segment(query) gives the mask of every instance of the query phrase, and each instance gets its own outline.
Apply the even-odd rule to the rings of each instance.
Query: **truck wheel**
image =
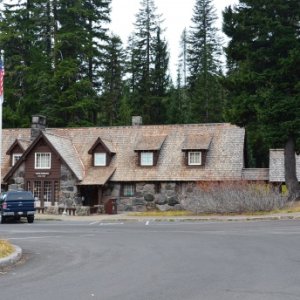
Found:
[[[27,218],[28,223],[33,223],[34,221],[34,217],[32,216],[28,217]]]

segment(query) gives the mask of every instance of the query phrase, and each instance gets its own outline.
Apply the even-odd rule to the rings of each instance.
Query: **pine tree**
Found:
[[[219,80],[221,77],[221,63],[220,59],[221,49],[220,45],[221,41],[218,35],[218,31],[214,24],[217,18],[215,9],[212,4],[212,0],[197,0],[194,9],[194,13],[192,19],[193,24],[190,29],[188,43],[188,57],[187,57],[189,73],[188,80],[192,104],[192,122],[214,122],[222,120],[222,88]]]
[[[182,78],[182,84],[180,81],[180,85],[182,85],[185,87],[187,87],[187,55],[188,41],[187,32],[186,28],[185,28],[182,33],[180,40],[180,49],[181,49],[179,57],[179,65],[180,67],[178,71],[182,73],[183,74],[179,76]]]
[[[41,84],[49,78],[49,69],[50,63],[46,51],[44,19],[45,8],[40,1],[20,1],[18,2],[8,2],[4,3],[4,9],[2,13],[0,25],[0,42],[1,48],[5,50],[5,66],[6,70],[5,83],[5,98],[3,115],[4,123],[4,127],[12,127],[27,126],[30,122],[30,116],[41,111],[42,107],[40,88]]]
[[[153,0],[142,0],[141,7],[136,17],[135,30],[129,42],[128,54],[129,60],[129,66],[128,70],[130,77],[131,100],[134,113],[143,116],[144,123],[160,123],[164,121],[165,108],[164,105],[164,97],[167,92],[167,87],[169,83],[167,72],[169,57],[168,59],[167,45],[162,35],[160,16],[156,14],[156,8]]]
[[[117,36],[113,35],[110,40],[107,46],[106,53],[104,57],[103,71],[102,75],[103,79],[101,101],[101,109],[99,113],[102,114],[102,124],[110,125],[114,125],[119,122],[120,100],[123,96],[123,88],[124,90],[123,78],[125,70],[124,62],[125,60],[125,55],[123,50],[122,45],[121,39]]]
[[[67,121],[69,126],[84,125],[90,125],[96,123],[96,114],[99,98],[97,94],[97,87],[99,87],[97,80],[99,73],[102,45],[109,39],[106,34],[107,28],[103,25],[109,21],[109,7],[110,1],[78,1],[59,0],[56,4],[56,14],[60,27],[56,33],[55,54],[56,65],[54,75],[54,84],[57,90],[54,113],[51,115],[52,119],[57,125],[61,126]]]
[[[2,13],[0,25],[0,40],[1,48],[6,50],[5,104],[4,113],[5,126],[28,126],[31,114],[40,113],[47,115],[49,124],[55,126],[78,125],[82,124],[87,125],[96,124],[96,112],[99,105],[99,94],[101,90],[102,79],[100,75],[103,64],[104,47],[108,40],[106,23],[109,22],[110,4],[111,0],[87,0],[83,1],[55,0],[21,0],[12,4],[8,0]]]
[[[300,187],[296,176],[295,155],[295,150],[300,150],[300,113],[299,109],[300,97],[299,81],[300,67],[300,42],[299,38],[300,6],[298,0],[287,0],[270,1],[264,0],[259,2],[251,0],[240,0],[240,4],[233,8],[229,7],[224,11],[224,19],[223,30],[230,39],[226,52],[231,67],[225,82],[231,101],[227,103],[227,118],[236,124],[247,128],[253,132],[257,131],[264,139],[264,143],[269,147],[285,147],[285,167],[286,183],[288,187],[291,200],[300,198]]]

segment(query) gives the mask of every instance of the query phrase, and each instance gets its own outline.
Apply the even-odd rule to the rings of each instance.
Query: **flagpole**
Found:
[[[3,87],[4,83],[4,50],[1,50],[1,57],[0,55],[1,63],[1,71],[0,69],[1,75],[0,73],[1,78],[1,82],[0,84],[3,86],[1,86],[0,105],[0,192],[2,192],[2,112],[4,97],[4,91]]]

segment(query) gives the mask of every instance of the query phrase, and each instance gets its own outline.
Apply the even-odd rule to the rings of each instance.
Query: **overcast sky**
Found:
[[[191,24],[191,18],[193,14],[193,10],[196,0],[155,0],[155,4],[157,8],[157,13],[162,15],[164,21],[163,25],[166,29],[165,36],[169,46],[170,56],[170,70],[173,76],[176,72],[176,67],[179,50],[180,37],[184,28],[188,29]],[[125,46],[129,36],[133,31],[134,27],[133,24],[136,19],[135,15],[138,13],[141,0],[112,0],[111,26],[110,27],[113,32],[121,37],[122,40]],[[238,0],[213,0],[214,5],[217,10],[219,21],[217,25],[220,29],[222,22],[222,11],[226,6],[238,3]]]

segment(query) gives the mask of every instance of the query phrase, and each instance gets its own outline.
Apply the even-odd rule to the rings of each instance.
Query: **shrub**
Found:
[[[280,193],[273,190],[267,185],[261,184],[254,184],[239,182],[230,182],[226,183],[200,183],[190,191],[183,191],[180,196],[180,201],[184,209],[197,213],[241,213],[265,211],[270,211],[283,208],[286,205],[287,197],[280,194]]]

